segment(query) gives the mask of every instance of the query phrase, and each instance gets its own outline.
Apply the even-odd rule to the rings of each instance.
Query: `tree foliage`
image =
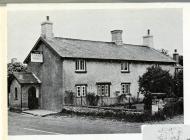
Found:
[[[14,62],[16,63],[9,63],[8,66],[8,74],[12,74],[14,72],[26,72],[27,71],[27,67],[23,64],[19,62]]]
[[[183,71],[180,71],[176,73],[174,77],[174,94],[178,97],[183,97]]]
[[[13,78],[13,75],[11,75],[15,72],[26,72],[27,70],[27,66],[19,62],[14,62],[16,63],[8,63],[7,66],[8,73],[7,77],[8,81],[8,93],[10,90],[10,85]]]
[[[147,94],[152,93],[165,93],[170,94],[172,93],[173,85],[173,79],[169,72],[169,71],[164,70],[159,66],[154,65],[152,66],[147,68],[147,72],[143,74],[143,75],[139,77],[139,91],[146,96]]]

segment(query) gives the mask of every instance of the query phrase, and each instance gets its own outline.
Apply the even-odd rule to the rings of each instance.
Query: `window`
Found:
[[[122,83],[121,86],[121,93],[124,94],[130,94],[130,83]]]
[[[18,98],[18,92],[16,87],[15,89],[15,100],[19,99]]]
[[[76,60],[75,64],[76,64],[75,68],[76,72],[86,72],[86,61],[84,60]]]
[[[97,91],[99,96],[105,96],[109,97],[110,95],[110,83],[98,83],[97,86]]]
[[[77,97],[86,96],[87,89],[87,85],[77,85],[76,88]]]
[[[121,62],[121,72],[129,72],[129,63],[127,62]]]

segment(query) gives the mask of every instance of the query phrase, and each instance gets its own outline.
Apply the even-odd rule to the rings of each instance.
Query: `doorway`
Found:
[[[38,98],[36,96],[36,88],[32,86],[32,88],[31,86],[28,90],[28,108],[31,109],[37,109],[38,107]]]

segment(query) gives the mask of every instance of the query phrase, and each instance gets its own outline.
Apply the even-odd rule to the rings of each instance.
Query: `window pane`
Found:
[[[105,94],[104,85],[102,85],[102,96],[106,95]]]
[[[80,97],[80,86],[77,86],[77,96]]]
[[[123,63],[121,63],[121,70],[123,70]]]
[[[105,85],[105,95],[108,96],[108,85]]]
[[[76,60],[76,70],[79,70],[79,62],[80,61]]]
[[[125,62],[125,66],[124,70],[128,70],[128,64],[129,63]]]
[[[83,60],[80,60],[80,70],[83,70]]]
[[[82,96],[85,96],[85,90],[86,92],[85,86],[82,86]]]

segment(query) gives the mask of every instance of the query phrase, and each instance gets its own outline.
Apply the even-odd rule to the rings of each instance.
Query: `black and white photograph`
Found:
[[[73,134],[116,134],[141,133],[141,126],[151,124],[184,124],[183,75],[183,9],[179,8],[94,8],[70,8],[63,5],[63,7],[37,8],[8,6],[7,11],[7,79],[8,135],[50,135]]]

